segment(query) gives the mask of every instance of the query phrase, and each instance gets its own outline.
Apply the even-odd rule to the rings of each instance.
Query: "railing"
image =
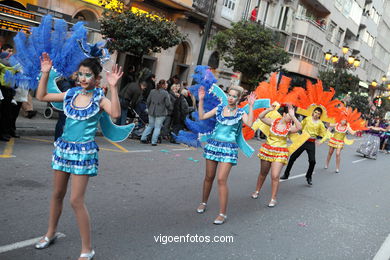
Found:
[[[200,12],[205,14],[209,14],[208,13],[210,9],[211,1],[209,0],[193,0],[193,7]]]

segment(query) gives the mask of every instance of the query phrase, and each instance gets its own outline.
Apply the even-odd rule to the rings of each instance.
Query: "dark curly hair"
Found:
[[[102,67],[98,59],[94,58],[86,58],[80,63],[78,68],[82,67],[80,66],[86,67],[92,70],[92,71],[94,75],[96,79],[102,71]]]

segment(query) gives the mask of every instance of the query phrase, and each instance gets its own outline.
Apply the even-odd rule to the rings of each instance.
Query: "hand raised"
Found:
[[[111,72],[107,72],[106,77],[107,83],[108,83],[110,87],[116,87],[116,85],[118,81],[122,76],[123,74],[122,67],[118,67],[118,65],[116,64],[112,67],[112,71]]]
[[[201,86],[198,91],[199,100],[203,100],[205,96],[205,90],[203,86]]]
[[[257,97],[255,93],[254,92],[250,92],[252,93],[247,97],[248,104],[251,106],[253,106],[255,102]]]
[[[41,72],[46,73],[46,72],[50,72],[50,71],[52,67],[52,61],[49,56],[48,53],[44,52],[40,58],[41,68]]]

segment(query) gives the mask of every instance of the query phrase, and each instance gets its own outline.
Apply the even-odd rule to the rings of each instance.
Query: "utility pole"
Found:
[[[215,1],[217,0],[210,0],[210,3],[208,15],[208,19],[206,25],[205,32],[202,41],[198,58],[197,63],[197,65],[201,65],[202,63],[203,58],[206,46],[207,40],[211,30],[212,22],[214,13],[214,9]]]

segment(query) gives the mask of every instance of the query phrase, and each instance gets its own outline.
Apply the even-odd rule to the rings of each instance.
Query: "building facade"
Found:
[[[130,8],[152,13],[158,13],[176,22],[180,31],[188,36],[184,43],[161,52],[145,55],[142,66],[148,67],[159,79],[167,79],[176,74],[184,81],[189,81],[198,60],[207,20],[212,9],[212,28],[209,37],[222,30],[230,27],[234,21],[253,19],[254,9],[258,5],[254,20],[278,33],[278,42],[291,56],[291,61],[283,67],[290,77],[303,80],[318,78],[319,71],[329,69],[329,61],[325,61],[325,53],[329,52],[340,57],[344,55],[340,49],[344,46],[349,46],[349,52],[345,55],[357,57],[361,63],[352,73],[360,77],[362,87],[368,87],[372,80],[381,81],[382,76],[388,74],[390,62],[390,0],[215,0],[215,5],[211,6],[211,0],[145,0],[141,1],[127,1]],[[55,17],[65,19],[70,25],[80,20],[85,20],[89,29],[89,41],[94,42],[101,40],[98,20],[104,9],[98,5],[98,0],[24,0],[17,1],[6,0],[0,2],[0,44],[9,43],[18,30],[39,24],[41,15],[52,13]],[[227,86],[236,75],[220,61],[218,51],[206,49],[201,60],[203,65],[209,65],[214,68],[221,84]],[[131,54],[123,53],[113,57],[126,70],[130,67],[132,60]]]

